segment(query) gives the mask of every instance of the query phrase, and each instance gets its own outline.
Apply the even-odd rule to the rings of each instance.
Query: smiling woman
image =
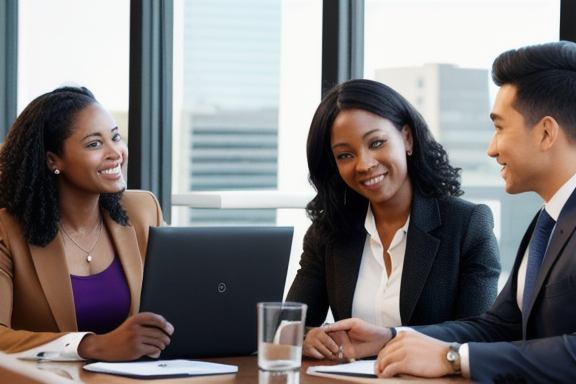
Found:
[[[310,179],[318,193],[306,208],[312,224],[305,237],[299,270],[286,300],[307,303],[307,326],[321,325],[330,307],[336,320],[357,317],[379,326],[430,324],[480,314],[490,306],[496,296],[500,264],[491,211],[487,206],[474,204],[461,199],[459,169],[452,167],[442,146],[434,139],[422,117],[406,99],[389,87],[376,81],[359,79],[344,82],[330,90],[317,108],[309,132],[307,150]],[[317,358],[338,358],[339,347],[322,328],[314,328],[307,334],[303,347],[303,354]]]
[[[60,194],[67,194],[70,187],[75,191],[76,184],[88,193],[117,193],[125,189],[126,185],[121,170],[127,156],[127,147],[119,132],[118,127],[113,118],[100,104],[94,103],[81,110],[77,115],[73,124],[70,137],[64,142],[64,147],[60,155],[51,151],[47,151],[48,165],[49,169],[57,169],[63,174],[58,179],[58,189]]]
[[[162,225],[162,215],[158,202],[152,193],[141,191],[127,191],[122,171],[129,153],[114,120],[87,88],[63,87],[38,97],[29,104],[15,121],[0,151],[0,253],[0,351],[30,353],[35,356],[37,350],[54,351],[60,358],[93,359],[113,361],[136,359],[146,355],[156,358],[168,343],[174,328],[161,316],[150,313],[138,313],[144,260],[149,227]]]

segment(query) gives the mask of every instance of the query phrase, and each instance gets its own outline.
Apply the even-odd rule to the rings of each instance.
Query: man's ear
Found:
[[[546,116],[538,123],[536,128],[539,130],[541,139],[541,150],[546,151],[553,147],[555,143],[559,136],[561,129],[557,121],[553,118],[549,116]]]

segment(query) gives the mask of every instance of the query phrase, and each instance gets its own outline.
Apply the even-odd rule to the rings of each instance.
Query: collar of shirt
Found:
[[[576,173],[557,191],[549,201],[545,203],[545,207],[548,214],[557,222],[562,209],[569,198],[573,192],[576,188]]]
[[[381,243],[379,235],[377,229],[374,216],[371,208],[371,204],[369,204],[367,213],[364,225],[367,232],[371,237],[373,239],[377,239]],[[410,214],[407,219],[405,224],[396,232],[388,250],[386,251],[390,251],[400,243],[405,235],[406,235],[410,219]]]

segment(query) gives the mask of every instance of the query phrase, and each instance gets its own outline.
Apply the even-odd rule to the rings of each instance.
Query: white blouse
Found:
[[[406,244],[407,232],[410,216],[403,227],[397,231],[387,251],[390,256],[392,270],[389,278],[388,276],[383,256],[385,251],[377,230],[374,216],[369,204],[365,222],[365,227],[368,233],[366,237],[361,263],[352,306],[352,316],[357,317],[377,326],[401,326],[400,309],[400,290]]]

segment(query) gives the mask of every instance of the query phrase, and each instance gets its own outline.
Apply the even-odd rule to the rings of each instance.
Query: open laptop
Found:
[[[225,227],[151,227],[145,263],[140,311],[157,313],[165,317],[175,328],[170,345],[161,353],[161,358],[198,358],[248,355],[257,351],[257,302],[282,301],[291,248],[293,233],[293,227],[249,226]]]

